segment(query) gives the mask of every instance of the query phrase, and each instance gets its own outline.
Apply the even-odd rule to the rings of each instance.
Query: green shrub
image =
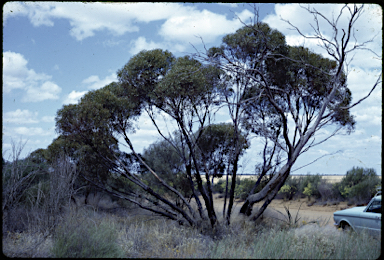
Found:
[[[213,190],[216,192],[220,193],[224,193],[225,191],[225,178],[220,178],[217,183],[216,182],[213,186]]]
[[[238,178],[236,182],[235,194],[235,198],[245,200],[249,194],[251,190],[255,184],[256,181],[247,178],[242,180],[241,180]]]
[[[122,249],[118,246],[117,241],[116,230],[110,221],[100,221],[98,222],[86,217],[76,215],[76,216],[68,218],[56,228],[52,250],[52,254],[56,257],[61,258],[65,257],[76,258],[103,258],[122,257]]]
[[[304,188],[303,194],[307,196],[309,199],[314,193],[313,187],[311,183],[308,183],[307,187]]]
[[[337,186],[341,195],[348,200],[352,200],[358,202],[365,202],[369,201],[371,197],[375,194],[377,185],[380,185],[380,180],[376,174],[375,170],[373,169],[357,167],[353,167],[352,169],[348,171],[346,175],[340,182]]]
[[[291,200],[296,192],[297,188],[295,186],[291,186],[287,184],[286,184],[282,186],[279,192],[281,194],[283,194],[284,198],[284,199],[289,200]]]
[[[304,193],[305,189],[307,188],[307,194],[310,190],[311,192],[311,194],[310,196],[313,196],[317,198],[321,198],[319,197],[321,196],[318,190],[318,186],[320,183],[322,179],[322,176],[318,174],[314,175],[308,174],[304,176],[303,176],[299,183],[299,193],[303,194],[307,196],[308,196],[308,195]],[[310,185],[311,189],[309,190],[307,187]]]

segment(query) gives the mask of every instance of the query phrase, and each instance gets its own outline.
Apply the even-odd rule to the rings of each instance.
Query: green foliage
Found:
[[[348,171],[346,175],[340,182],[337,186],[339,190],[341,195],[345,198],[360,201],[369,201],[374,194],[376,193],[376,189],[377,185],[381,183],[373,168],[368,168],[354,167]]]
[[[214,192],[223,193],[225,192],[225,184],[226,182],[224,177],[220,178],[213,186],[213,188]]]
[[[293,196],[297,190],[298,189],[294,186],[291,186],[287,184],[286,184],[282,186],[279,192],[279,193],[283,194],[284,198],[284,199],[288,199],[288,200],[292,199]]]
[[[309,184],[304,188],[303,194],[307,196],[309,198],[313,195],[314,191],[313,187],[311,183],[307,183]]]
[[[50,157],[55,156],[60,149],[67,150],[72,159],[76,162],[78,168],[81,173],[91,179],[105,182],[110,176],[110,172],[115,167],[114,158],[119,155],[118,144],[118,140],[114,137],[118,133],[122,133],[133,129],[132,122],[138,114],[137,104],[131,101],[124,96],[124,91],[118,83],[111,83],[103,88],[93,91],[88,92],[81,100],[78,104],[66,105],[57,112],[56,123],[57,130],[61,135],[53,143],[49,148],[50,153]]]
[[[320,183],[322,179],[322,176],[319,174],[314,175],[310,174],[308,174],[304,176],[299,177],[301,178],[299,188],[299,192],[307,196],[314,196],[318,198],[320,197],[320,193],[318,191],[318,186]],[[307,194],[304,193],[304,192],[307,187]],[[312,195],[306,195],[310,193]]]
[[[244,133],[240,133],[239,136],[235,136],[233,124],[229,123],[221,123],[219,124],[212,124],[205,127],[195,132],[196,137],[200,133],[199,139],[197,140],[197,144],[199,148],[198,154],[200,155],[201,163],[205,165],[213,176],[221,177],[225,173],[228,168],[228,164],[231,164],[230,159],[231,154],[233,153],[235,149],[234,145],[235,141],[235,137],[239,139],[240,153],[240,157],[249,146],[249,143]]]
[[[165,140],[161,140],[154,143],[144,150],[143,157],[145,161],[150,167],[150,168],[155,170],[159,177],[160,177],[170,185],[180,191],[184,196],[189,197],[193,194],[190,185],[190,183],[185,173],[185,166],[182,157],[178,152],[175,147]],[[153,175],[146,171],[144,172],[145,178],[153,189],[157,192],[161,194],[168,193],[169,196],[174,196],[173,192],[168,192],[169,190],[165,189],[160,183]],[[181,144],[177,144],[179,151],[181,151]]]
[[[95,223],[93,220],[79,216],[67,219],[56,228],[52,250],[54,257],[61,258],[109,258],[122,257],[123,253],[117,242],[117,236],[115,227],[109,221],[99,221]]]
[[[331,81],[335,80],[331,76],[337,65],[335,61],[324,58],[320,55],[312,52],[307,48],[299,47],[289,47],[289,57],[295,60],[302,60],[298,63],[294,62],[289,62],[287,77],[289,91],[300,94],[303,97],[301,105],[312,111],[320,108],[324,100],[329,93],[333,85]],[[351,92],[346,85],[346,75],[342,74],[339,82],[340,86],[337,88],[337,92],[328,108],[332,111],[335,112],[332,117],[332,121],[337,124],[344,126],[351,130],[353,129],[355,122],[352,115],[350,115],[349,110],[340,108],[346,106],[351,102],[352,98]],[[303,70],[303,64],[307,63],[314,67],[307,66]],[[323,72],[325,71],[330,72],[330,74]]]
[[[133,56],[123,68],[117,71],[118,79],[122,83],[122,87],[130,98],[141,105],[157,99],[154,90],[163,77],[167,74],[172,67],[175,60],[175,58],[172,53],[158,49],[148,51],[144,50]]]
[[[240,178],[239,177],[236,181],[235,196],[236,200],[237,199],[245,200],[248,196],[256,181],[251,179],[247,178],[240,180]]]

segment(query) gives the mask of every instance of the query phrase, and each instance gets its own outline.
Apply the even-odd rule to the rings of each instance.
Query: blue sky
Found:
[[[130,58],[141,50],[158,48],[170,50],[176,57],[196,52],[192,45],[199,50],[204,50],[199,37],[203,39],[207,48],[220,45],[222,37],[239,29],[242,25],[239,18],[246,23],[253,14],[253,7],[246,4],[189,3],[105,3],[41,2],[8,2],[3,7],[3,155],[6,159],[10,155],[11,140],[17,142],[22,139],[27,142],[22,157],[39,148],[46,148],[56,136],[54,120],[56,113],[64,104],[75,103],[89,90],[97,89],[117,80],[116,71],[124,66]],[[323,155],[328,156],[294,173],[306,173],[343,174],[354,166],[374,168],[380,175],[381,171],[381,160],[382,88],[380,84],[370,97],[351,111],[357,122],[355,132],[347,136],[335,136],[327,142],[310,150],[297,161],[296,168],[304,165]],[[367,94],[382,69],[381,59],[382,37],[382,9],[377,5],[366,5],[365,11],[356,24],[356,37],[359,43],[377,36],[367,46],[377,53],[380,58],[367,51],[357,52],[349,66],[348,83],[355,101]],[[308,36],[311,32],[312,17],[296,4],[259,4],[259,19],[285,34],[287,42],[292,45],[303,45],[326,56],[324,50],[318,47],[315,42],[305,41],[280,18],[287,20],[298,26]],[[157,138],[156,131],[145,116],[136,123],[140,128],[132,137],[136,150],[140,152]],[[243,173],[253,172],[261,142],[254,140],[243,161]],[[337,13],[341,6],[333,4],[322,4],[314,6],[329,17]],[[326,36],[331,34],[326,24],[322,24]],[[224,116],[217,120],[228,120]]]

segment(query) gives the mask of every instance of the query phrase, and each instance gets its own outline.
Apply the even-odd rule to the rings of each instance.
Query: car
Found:
[[[377,236],[381,236],[381,217],[382,213],[381,200],[381,191],[373,197],[367,206],[357,207],[352,208],[338,211],[334,212],[333,216],[334,220],[334,224],[337,228],[341,228],[345,230],[351,229],[357,232],[359,232],[363,230],[367,230],[371,235]]]

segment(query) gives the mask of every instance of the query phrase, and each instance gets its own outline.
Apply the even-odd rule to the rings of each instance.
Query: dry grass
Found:
[[[26,258],[39,257],[37,258],[46,257],[51,257],[53,256],[50,251],[53,243],[52,236],[47,237],[40,233],[35,232],[33,233],[24,232],[22,233],[12,233],[8,232],[7,234],[3,234],[3,254],[8,257],[19,257]]]
[[[207,227],[193,228],[180,226],[173,222],[135,210],[130,212],[118,212],[121,214],[113,214],[88,210],[84,210],[68,214],[65,219],[66,226],[65,231],[78,227],[85,231],[77,235],[77,244],[83,244],[87,247],[86,240],[90,238],[81,234],[86,233],[91,235],[99,230],[106,232],[113,229],[112,236],[104,243],[114,243],[118,248],[120,257],[145,258],[283,258],[306,259],[310,258],[323,259],[377,259],[381,252],[381,238],[375,239],[365,234],[349,234],[333,228],[320,221],[309,223],[304,219],[294,222],[287,221],[287,217],[268,207],[262,218],[255,223],[242,216],[234,215],[231,226],[219,225],[213,231]],[[58,233],[43,240],[42,234],[20,233],[3,235],[3,251],[6,256],[13,257],[54,257],[52,249],[58,238]],[[75,226],[84,221],[91,225]],[[103,236],[97,235],[98,239],[103,243]],[[91,229],[95,226],[103,228]],[[36,247],[37,242],[42,242]]]

